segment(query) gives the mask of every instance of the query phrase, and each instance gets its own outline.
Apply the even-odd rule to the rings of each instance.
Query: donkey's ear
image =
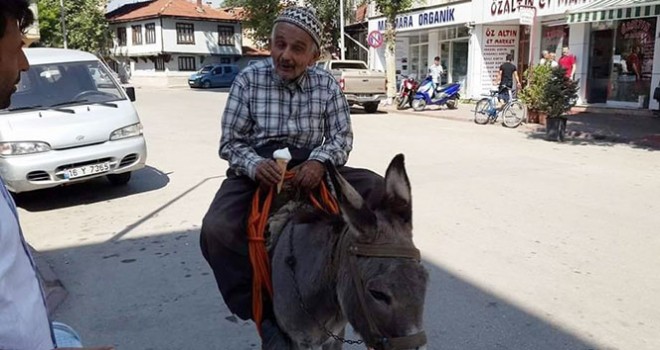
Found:
[[[377,224],[376,216],[367,205],[365,201],[359,193],[342,177],[334,166],[330,162],[326,162],[326,167],[336,193],[340,208],[345,221],[355,228],[361,236],[367,235],[375,229]]]
[[[386,188],[385,192],[386,198],[386,207],[394,214],[398,216],[406,222],[410,222],[412,219],[412,199],[410,182],[405,167],[403,154],[399,154],[394,157],[387,169],[385,179],[385,184]]]

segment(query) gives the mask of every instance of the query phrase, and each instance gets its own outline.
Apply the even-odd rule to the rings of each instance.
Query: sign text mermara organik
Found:
[[[417,27],[421,27],[456,21],[454,15],[455,8],[446,8],[444,9],[427,11],[412,15],[401,15],[396,17],[395,22],[395,29],[403,29]],[[386,31],[386,19],[378,20],[378,31]]]

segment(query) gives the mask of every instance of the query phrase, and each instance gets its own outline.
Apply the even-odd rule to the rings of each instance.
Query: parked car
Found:
[[[42,48],[27,48],[25,53],[31,66],[29,70],[23,73],[9,107],[0,111],[0,174],[10,191],[16,193],[30,191],[83,181],[106,175],[111,183],[117,185],[125,184],[130,180],[132,172],[145,166],[147,151],[141,123],[133,104],[135,92],[132,87],[122,88],[106,66],[92,54],[74,50]]]
[[[239,68],[237,65],[229,64],[220,64],[216,65],[208,65],[203,67],[197,72],[191,75],[188,82],[191,88],[202,87],[202,88],[223,87],[231,86],[235,78],[239,72]]]
[[[335,76],[350,106],[355,104],[363,106],[367,113],[372,113],[376,112],[380,101],[386,99],[386,84],[387,80],[384,72],[370,71],[364,61],[335,60],[317,62],[317,66],[330,72]]]

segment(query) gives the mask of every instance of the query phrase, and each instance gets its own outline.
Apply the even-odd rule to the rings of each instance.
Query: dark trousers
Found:
[[[252,199],[258,185],[247,176],[237,176],[229,172],[228,177],[222,184],[209,208],[203,220],[200,239],[201,248],[203,255],[213,270],[216,281],[226,304],[232,312],[242,319],[252,319],[252,270],[248,255],[247,226],[247,220]],[[384,179],[376,173],[363,169],[344,167],[338,168],[340,174],[370,203],[378,203],[384,194]],[[272,308],[269,300],[264,300],[264,319],[273,319]]]

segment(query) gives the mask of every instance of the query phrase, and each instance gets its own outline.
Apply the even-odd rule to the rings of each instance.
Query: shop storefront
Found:
[[[563,47],[568,47],[577,60],[576,78],[581,80],[588,67],[586,63],[589,59],[588,40],[585,36],[586,25],[569,25],[566,13],[599,0],[525,0],[521,1],[503,0],[486,0],[482,2],[473,2],[475,14],[473,36],[475,50],[471,52],[469,66],[473,68],[469,80],[480,83],[472,85],[468,95],[477,97],[493,88],[499,67],[505,60],[506,53],[514,54],[514,61],[521,77],[530,64],[538,64],[544,50],[554,54],[556,60],[560,59]],[[535,17],[533,26],[519,24],[523,7],[534,7]]]
[[[585,24],[588,28],[589,43],[588,47],[589,61],[589,70],[587,74],[586,93],[586,101],[591,104],[601,103],[617,107],[642,108],[657,108],[656,102],[652,100],[653,90],[658,84],[660,69],[660,51],[658,17],[660,13],[660,1],[639,2],[635,7],[630,1],[609,2],[607,7],[602,7],[601,1],[598,1],[579,10],[569,16],[569,23],[574,24]]]
[[[471,20],[472,3],[468,1],[414,10],[397,16],[396,25],[396,64],[397,80],[406,75],[414,75],[419,79],[423,79],[428,73],[429,65],[433,64],[434,57],[439,57],[446,74],[443,78],[443,82],[459,82],[463,84],[463,89],[467,86],[469,46],[470,31],[467,25]],[[385,70],[385,44],[379,47],[370,49],[370,69]],[[369,32],[378,31],[385,33],[385,17],[377,17],[369,20]]]

